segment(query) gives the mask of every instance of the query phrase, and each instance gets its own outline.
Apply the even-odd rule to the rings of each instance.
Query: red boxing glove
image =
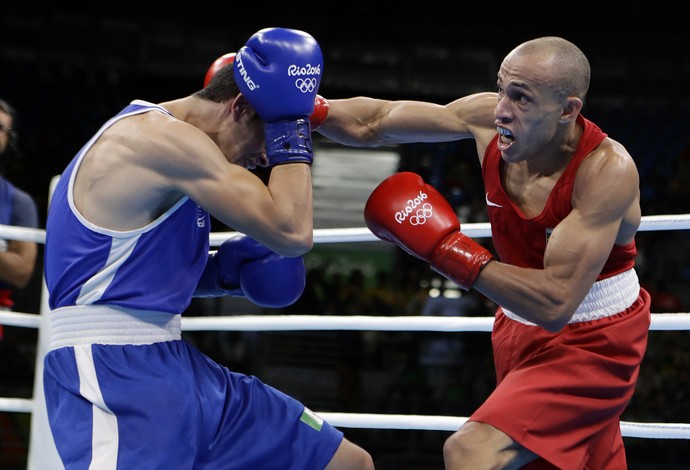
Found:
[[[385,179],[372,193],[365,204],[364,217],[367,227],[379,238],[396,243],[409,253],[428,262],[433,255],[435,248],[446,236],[459,230],[460,226],[457,216],[446,200],[432,187],[426,184],[419,175],[409,172],[399,172]]]
[[[395,243],[412,255],[430,263],[433,269],[456,283],[465,290],[470,289],[484,266],[493,258],[490,252],[470,238],[460,232],[460,224],[452,207],[436,189],[425,183],[419,175],[409,172],[401,172],[388,177],[373,191],[365,205],[364,216],[367,226],[378,238]]]
[[[234,62],[235,57],[237,53],[227,53],[221,56],[214,61],[207,71],[205,76],[204,83],[204,87],[206,87],[217,72],[224,67]]]
[[[314,109],[312,113],[309,118],[311,131],[313,131],[321,125],[326,119],[328,115],[329,109],[329,104],[327,100],[323,97],[317,94],[315,98]]]

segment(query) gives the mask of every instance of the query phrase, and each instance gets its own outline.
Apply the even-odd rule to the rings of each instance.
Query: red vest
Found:
[[[482,170],[487,202],[487,208],[492,231],[492,241],[499,258],[503,262],[521,267],[544,269],[544,254],[548,238],[553,228],[571,212],[572,208],[571,200],[576,174],[582,162],[607,136],[600,128],[579,114],[578,122],[584,129],[577,149],[567,167],[555,185],[542,212],[537,216],[529,218],[511,201],[502,185],[500,176],[502,166],[506,164],[503,160],[496,144],[498,133],[491,142],[485,153]],[[637,249],[634,241],[624,246],[614,245],[611,253],[597,280],[610,277],[633,267]]]

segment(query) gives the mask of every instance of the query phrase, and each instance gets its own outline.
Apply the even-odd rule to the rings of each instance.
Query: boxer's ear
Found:
[[[583,106],[583,102],[580,98],[573,96],[567,98],[566,103],[562,111],[560,122],[565,123],[570,122],[575,120],[579,114]]]

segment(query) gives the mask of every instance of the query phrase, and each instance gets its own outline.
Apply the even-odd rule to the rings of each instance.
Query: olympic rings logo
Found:
[[[303,93],[309,93],[313,92],[316,88],[317,82],[316,78],[307,78],[305,79],[299,78],[295,81],[295,85],[298,90]]]
[[[417,210],[416,214],[410,217],[410,224],[414,226],[424,224],[428,218],[429,218],[433,215],[432,208],[431,204],[426,203],[418,210]]]
[[[414,226],[425,224],[425,220],[433,216],[433,206],[429,203],[422,202],[427,199],[428,195],[421,190],[416,197],[408,200],[405,208],[395,213],[395,221],[401,224],[410,216],[409,223]],[[418,209],[417,209],[420,205],[422,206]]]

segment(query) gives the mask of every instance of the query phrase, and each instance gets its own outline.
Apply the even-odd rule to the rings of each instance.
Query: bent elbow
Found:
[[[300,235],[295,235],[287,238],[284,244],[279,248],[274,251],[283,256],[288,257],[296,257],[301,256],[309,252],[313,247],[314,242],[313,239],[313,233],[311,232]]]
[[[313,233],[309,231],[309,234],[303,238],[303,239],[299,245],[298,249],[299,251],[299,255],[303,255],[311,251],[314,245]]]
[[[552,333],[557,333],[561,331],[568,323],[568,321],[555,320],[557,321],[552,321],[544,323],[541,326],[549,332]]]
[[[575,310],[565,303],[559,303],[561,304],[555,305],[548,309],[548,314],[544,315],[544,320],[541,322],[541,326],[551,333],[557,333],[563,329],[570,321],[573,315]]]
[[[290,257],[295,257],[302,256],[308,253],[313,247],[313,242],[308,242],[310,243],[305,242],[298,245],[293,245],[287,254],[283,256]]]

